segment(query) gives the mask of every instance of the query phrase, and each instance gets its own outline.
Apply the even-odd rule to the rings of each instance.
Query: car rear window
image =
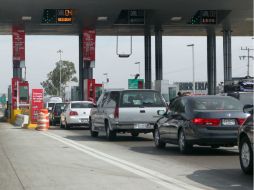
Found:
[[[92,108],[95,106],[91,103],[85,103],[80,102],[76,103],[73,103],[71,104],[71,108]]]
[[[193,110],[241,110],[243,109],[243,105],[236,99],[229,97],[214,97],[212,98],[206,97],[198,98],[196,98],[191,100],[191,106]]]
[[[59,111],[57,112],[64,110],[64,109],[67,104],[65,103],[56,103],[55,105],[55,109],[54,107],[55,111]]]
[[[166,106],[161,96],[158,92],[150,91],[126,91],[122,93],[122,95],[120,105],[122,107],[161,107],[166,107]]]

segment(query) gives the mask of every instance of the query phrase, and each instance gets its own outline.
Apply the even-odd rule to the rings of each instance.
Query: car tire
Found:
[[[240,140],[239,147],[239,153],[240,163],[242,170],[245,174],[253,174],[253,152],[250,141],[249,140],[247,136],[245,136]]]
[[[68,122],[65,121],[65,129],[68,130],[70,129],[70,125],[66,123]]]
[[[61,119],[60,122],[60,128],[63,128],[63,125]]]
[[[139,133],[137,132],[131,132],[132,137],[138,137],[139,135]]]
[[[154,133],[154,141],[155,147],[161,149],[165,148],[166,144],[166,143],[161,140],[160,135],[159,129],[156,127]]]
[[[114,131],[110,130],[110,128],[107,122],[105,124],[106,135],[107,139],[111,141],[115,140],[116,136],[116,131]]]
[[[183,129],[180,129],[178,136],[178,143],[180,152],[185,154],[190,152],[192,148],[192,144],[190,144],[186,141],[186,137],[185,133]]]
[[[99,134],[97,131],[93,131],[92,126],[93,125],[91,119],[89,119],[89,126],[91,137],[98,137],[98,133]]]

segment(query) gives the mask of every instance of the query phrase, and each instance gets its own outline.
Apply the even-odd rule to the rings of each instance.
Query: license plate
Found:
[[[81,122],[87,122],[89,120],[85,119],[80,119]]]
[[[236,124],[235,119],[222,119],[222,125],[227,125],[225,126],[230,125],[235,125]]]
[[[150,128],[150,124],[134,124],[134,129],[145,129]]]

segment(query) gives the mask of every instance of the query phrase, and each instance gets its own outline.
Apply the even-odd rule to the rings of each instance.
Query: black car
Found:
[[[247,105],[246,108],[251,107],[252,107],[252,110],[250,111],[251,115],[250,115],[239,129],[238,141],[239,153],[240,164],[243,172],[247,174],[253,174],[253,132],[254,128],[253,123],[253,105]]]
[[[237,135],[239,126],[244,122],[248,115],[249,114],[243,112],[243,106],[239,101],[232,97],[222,96],[183,96],[185,97],[180,97],[174,100],[170,106],[168,111],[165,113],[159,112],[164,115],[156,122],[154,136],[155,146],[159,148],[164,148],[167,143],[178,144],[181,152],[184,153],[189,152],[194,144],[199,145],[210,146],[213,148],[217,148],[221,146],[233,146],[237,145]]]
[[[54,103],[54,106],[51,112],[50,111],[49,121],[50,119],[50,124],[53,125],[60,124],[61,113],[62,113],[65,107],[68,103]]]

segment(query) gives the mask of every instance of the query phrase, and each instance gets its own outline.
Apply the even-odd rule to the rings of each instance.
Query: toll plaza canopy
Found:
[[[43,0],[39,1],[29,0],[11,0],[5,1],[1,0],[0,13],[0,34],[11,34],[11,29],[13,24],[23,24],[27,35],[77,35],[81,33],[84,28],[91,28],[96,29],[96,35],[123,35],[127,34],[136,35],[143,35],[144,31],[144,26],[150,27],[152,34],[154,27],[159,26],[163,31],[163,35],[192,35],[205,36],[207,27],[214,26],[216,35],[222,35],[221,31],[230,29],[235,36],[253,36],[253,0],[246,0],[242,1],[236,0],[146,0],[66,0]]]

